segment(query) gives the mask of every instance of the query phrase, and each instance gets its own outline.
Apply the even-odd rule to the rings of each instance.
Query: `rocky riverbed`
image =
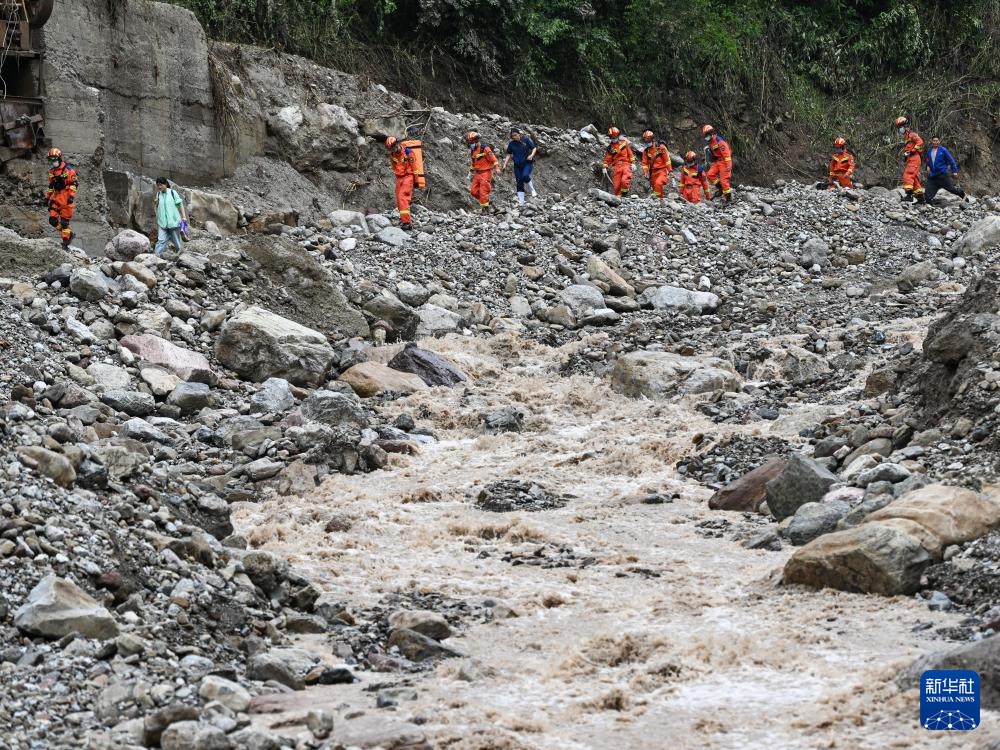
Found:
[[[0,671],[5,678],[0,748],[603,747],[617,741],[641,748],[681,727],[680,747],[912,746],[923,740],[912,683],[897,674],[924,653],[988,644],[997,626],[995,529],[1000,523],[995,436],[1000,383],[996,275],[1000,235],[996,198],[911,207],[884,189],[822,192],[792,183],[769,188],[741,187],[734,206],[614,198],[597,190],[545,195],[522,210],[503,203],[495,216],[419,209],[411,236],[394,229],[390,215],[339,210],[298,228],[265,221],[245,236],[199,230],[182,251],[157,260],[144,236],[125,230],[95,259],[64,256],[49,243],[0,230],[0,569]],[[976,737],[997,740],[986,721]]]

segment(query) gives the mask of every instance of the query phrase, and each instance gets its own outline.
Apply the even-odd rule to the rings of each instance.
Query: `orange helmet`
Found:
[[[643,132],[641,137],[643,142],[652,143],[654,139],[654,134],[651,130],[647,130]]]
[[[689,150],[684,154],[684,158],[685,162],[690,163],[695,162],[697,158],[697,154],[693,151]]]
[[[612,125],[607,132],[609,137],[613,138],[618,137],[621,135],[620,129]]]
[[[48,158],[54,160],[62,160],[63,155],[60,149],[55,147],[51,147],[48,152]]]
[[[713,126],[709,124],[704,124],[701,130],[702,136],[706,136],[710,135],[716,131]]]
[[[465,138],[466,142],[470,144],[475,142],[480,139],[480,135],[475,131],[470,130],[465,134]]]
[[[385,144],[388,149],[393,149],[397,142],[397,138],[393,136],[388,136],[385,140]]]
[[[908,119],[904,116],[896,117],[895,124],[896,127],[903,127],[908,125]]]
[[[846,146],[846,140],[842,137],[837,137],[834,141],[834,148],[842,148]]]

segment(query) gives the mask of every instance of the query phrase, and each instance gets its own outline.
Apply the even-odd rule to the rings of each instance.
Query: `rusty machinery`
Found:
[[[0,127],[2,134],[0,141],[0,161],[5,161],[30,151],[43,135],[44,119],[42,92],[42,51],[39,31],[51,15],[54,0],[0,0],[0,30],[3,34],[0,50]]]

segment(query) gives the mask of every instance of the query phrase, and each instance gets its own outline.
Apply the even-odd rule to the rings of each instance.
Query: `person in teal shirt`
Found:
[[[157,177],[155,182],[156,192],[154,196],[154,206],[156,214],[158,229],[158,237],[155,249],[156,256],[160,257],[166,249],[168,242],[172,242],[178,251],[182,248],[182,234],[187,232],[188,226],[186,213],[181,196],[169,184],[168,180],[164,177]]]

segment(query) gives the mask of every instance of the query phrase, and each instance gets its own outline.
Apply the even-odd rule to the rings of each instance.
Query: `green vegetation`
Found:
[[[996,116],[1000,75],[1000,3],[993,0],[659,0],[211,0],[173,0],[195,12],[212,38],[258,44],[303,55],[329,66],[367,75],[413,96],[444,101],[453,108],[497,108],[515,116],[557,121],[581,114],[600,120],[641,118],[656,126],[684,109],[709,116],[749,147],[772,143],[776,128],[804,125],[824,141],[848,121],[868,122],[868,116],[841,105],[848,101],[871,101],[883,135],[887,117],[906,111],[919,122],[947,123],[957,106],[967,116],[970,108]]]

